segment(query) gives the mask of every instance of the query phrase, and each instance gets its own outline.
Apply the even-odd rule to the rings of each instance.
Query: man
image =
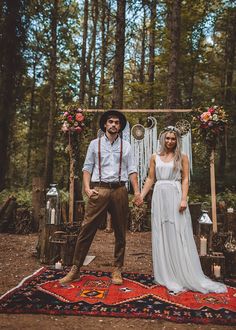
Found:
[[[133,188],[135,197],[134,201],[138,203],[141,198],[138,186],[137,175],[137,171],[132,158],[130,144],[122,139],[119,133],[126,127],[126,118],[121,112],[114,110],[109,110],[102,115],[100,121],[100,128],[106,134],[94,140],[89,145],[83,169],[83,180],[84,190],[89,199],[86,208],[84,221],[76,244],[73,261],[73,265],[69,273],[59,281],[62,285],[77,279],[80,277],[80,269],[88,252],[94,237],[99,226],[105,218],[108,210],[111,214],[113,228],[115,237],[114,270],[112,274],[112,284],[122,285],[123,281],[121,271],[124,261],[125,248],[126,240],[125,242],[128,214],[128,194],[125,184],[129,177]]]

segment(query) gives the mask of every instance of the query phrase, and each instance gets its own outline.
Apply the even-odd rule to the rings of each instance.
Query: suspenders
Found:
[[[102,179],[101,170],[101,137],[99,137],[98,140],[98,159],[99,175],[99,181],[101,184],[101,177]],[[121,181],[121,175],[122,163],[123,147],[123,141],[121,136],[120,138],[120,150],[119,167],[119,184]]]

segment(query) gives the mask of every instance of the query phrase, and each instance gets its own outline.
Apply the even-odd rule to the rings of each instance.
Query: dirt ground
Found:
[[[67,329],[71,330],[78,329],[84,329],[88,330],[93,329],[145,329],[152,330],[157,329],[170,330],[184,330],[191,329],[218,330],[222,329],[226,330],[233,329],[233,327],[225,326],[210,325],[180,324],[159,320],[130,319],[106,317],[82,316],[62,316],[40,315],[32,315],[0,314],[0,329],[15,329],[19,330],[28,329],[39,330],[43,329],[48,330],[54,330]],[[39,261],[33,255],[37,241],[37,234],[24,235],[0,234],[0,295],[17,285],[23,278],[29,275],[42,266]],[[152,273],[151,252],[151,232],[133,233],[127,232],[127,247],[124,271]],[[111,271],[112,267],[114,240],[114,233],[109,233],[99,230],[88,254],[97,256],[92,263],[85,267],[87,269]]]

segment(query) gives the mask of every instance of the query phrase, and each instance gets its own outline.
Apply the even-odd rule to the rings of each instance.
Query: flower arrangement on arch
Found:
[[[211,146],[211,147],[215,147],[217,142],[219,139],[219,137],[225,133],[225,129],[227,124],[227,116],[223,107],[221,106],[213,106],[208,108],[204,112],[202,108],[197,109],[198,113],[201,112],[200,116],[199,113],[196,118],[198,122],[199,126],[200,132],[203,136],[207,144]]]
[[[75,133],[80,133],[83,129],[85,127],[84,120],[85,122],[85,117],[83,113],[84,111],[83,109],[74,105],[70,106],[69,106],[67,110],[63,113],[61,121],[62,121],[62,126],[61,128],[64,133],[70,132]]]

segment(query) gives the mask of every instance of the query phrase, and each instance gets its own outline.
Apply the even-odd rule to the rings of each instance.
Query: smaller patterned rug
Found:
[[[165,287],[155,284],[151,275],[131,273],[123,273],[124,283],[120,287],[111,283],[111,272],[91,271],[87,270],[83,271],[79,281],[75,281],[68,285],[63,286],[59,284],[58,280],[66,274],[68,270],[57,270],[49,268],[41,268],[33,274],[25,279],[15,288],[3,295],[0,299],[0,313],[17,313],[67,315],[82,315],[109,316],[131,318],[163,319],[181,323],[191,322],[191,323],[236,325],[236,288],[228,287],[228,292],[223,294],[218,294],[214,293],[204,294],[189,291],[180,293],[176,295],[170,295]]]

